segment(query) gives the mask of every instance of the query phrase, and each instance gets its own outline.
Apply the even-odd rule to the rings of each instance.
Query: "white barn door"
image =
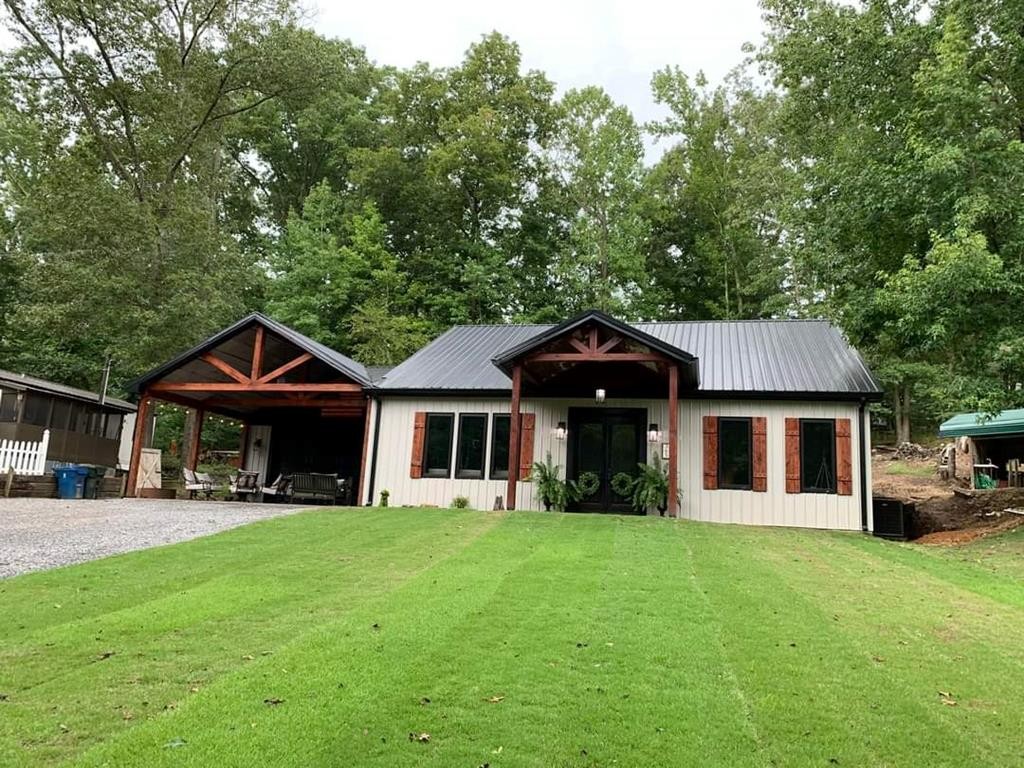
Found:
[[[247,439],[244,470],[259,472],[259,483],[268,485],[273,479],[266,476],[269,460],[271,432],[272,428],[268,425],[250,425],[247,432]]]

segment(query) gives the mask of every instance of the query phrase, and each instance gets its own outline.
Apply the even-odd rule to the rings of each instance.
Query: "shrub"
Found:
[[[380,491],[380,507],[388,507],[389,495],[390,495],[389,490],[385,489]]]
[[[469,507],[469,501],[468,497],[464,496],[456,496],[452,501],[451,507],[458,509],[465,509]]]

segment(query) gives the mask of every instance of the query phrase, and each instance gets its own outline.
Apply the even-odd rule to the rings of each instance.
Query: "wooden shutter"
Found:
[[[703,416],[703,487],[707,490],[717,490],[718,484],[718,416]]]
[[[520,433],[520,460],[519,478],[525,481],[529,480],[532,470],[534,451],[535,413],[522,413],[520,422],[521,426]]]
[[[836,463],[837,491],[838,495],[848,496],[853,494],[852,467],[851,422],[850,418],[838,418],[835,423],[836,445]]]
[[[424,446],[426,429],[426,412],[416,412],[414,419],[412,450],[410,469],[410,478],[416,478],[422,478]]]
[[[752,462],[753,466],[752,489],[756,492],[767,492],[767,426],[765,417],[753,417],[752,422],[752,435],[753,439],[752,452]]]
[[[801,493],[800,448],[800,420],[796,418],[785,418],[785,456],[786,478],[786,494]]]

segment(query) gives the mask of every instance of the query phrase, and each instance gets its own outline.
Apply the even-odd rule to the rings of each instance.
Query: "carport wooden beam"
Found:
[[[150,390],[155,393],[166,392],[279,393],[362,393],[363,389],[361,384],[340,382],[324,383],[280,383],[255,381],[246,383],[236,382],[173,382],[163,381],[151,385]]]

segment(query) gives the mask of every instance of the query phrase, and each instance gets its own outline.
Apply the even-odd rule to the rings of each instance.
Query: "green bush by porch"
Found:
[[[663,519],[439,510],[376,509],[310,512],[179,545],[0,582],[0,764],[7,765],[302,765],[606,766],[611,765],[976,765],[1020,765],[1024,678],[1024,534],[957,550],[932,550],[844,534],[698,524]]]

